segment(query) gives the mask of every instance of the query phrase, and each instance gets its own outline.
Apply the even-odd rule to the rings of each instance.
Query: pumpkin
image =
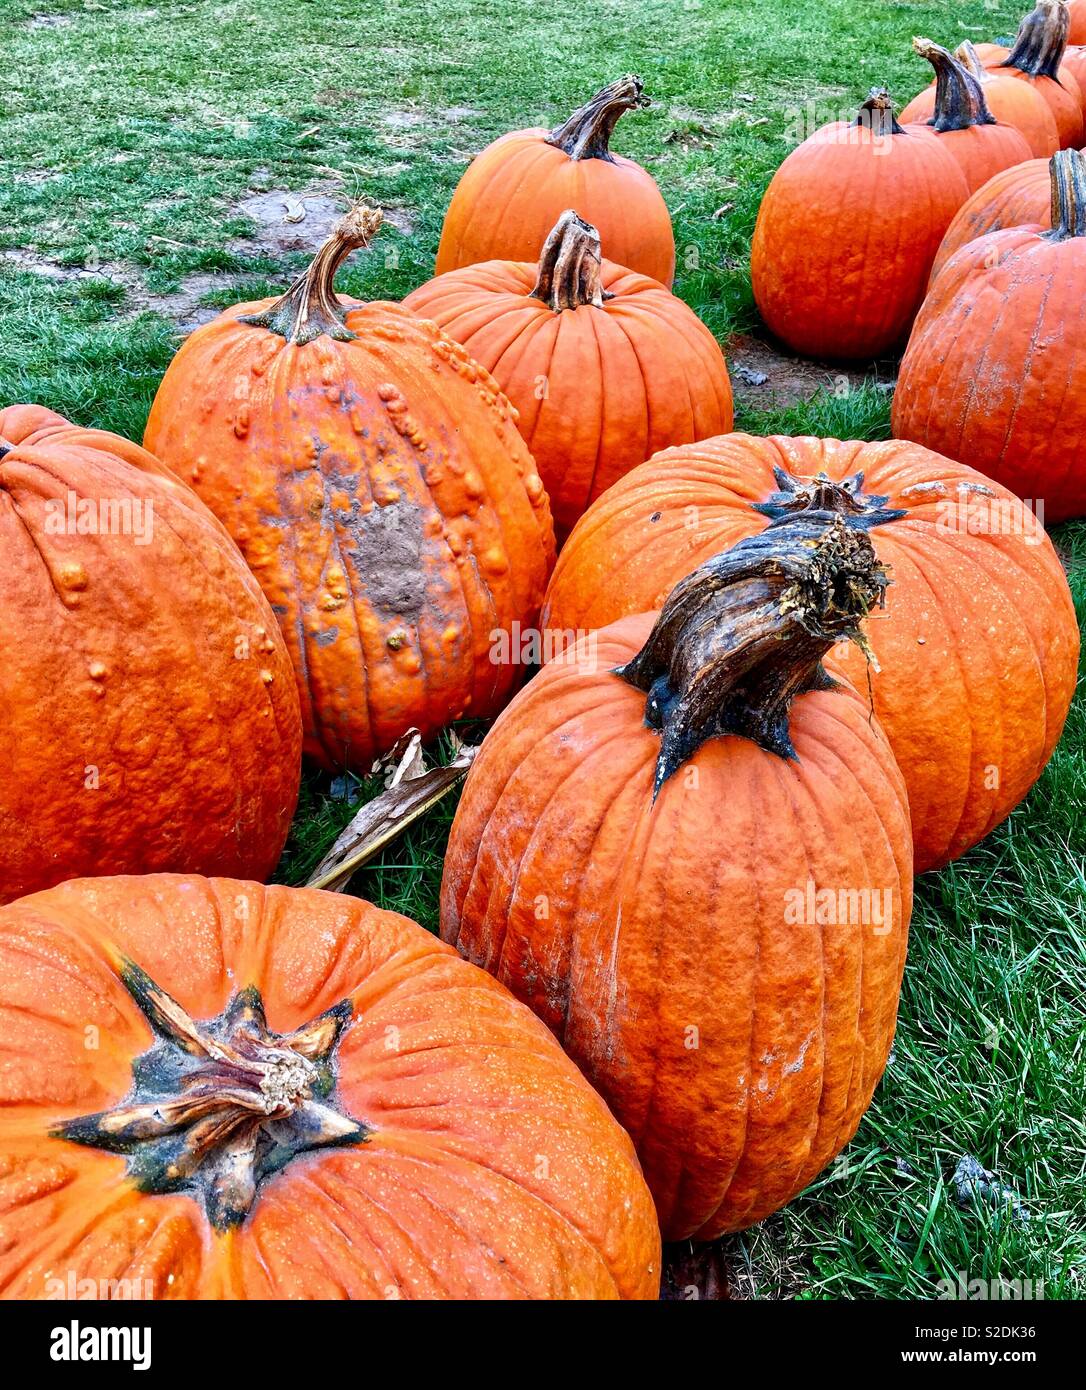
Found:
[[[830,663],[870,696],[908,785],[917,872],[941,866],[976,844],[1012,811],[1041,773],[1062,731],[1077,675],[1078,632],[1068,586],[1058,559],[1036,518],[1010,492],[973,471],[916,445],[735,435],[664,452],[626,476],[588,510],[563,550],[550,587],[542,621],[548,633],[594,629],[658,605],[681,577],[736,541],[766,528],[773,517],[815,501],[869,532],[880,558],[894,578],[885,610],[865,626],[875,662],[869,669],[853,649],[836,649]]]
[[[1051,176],[1049,159],[1034,159],[1005,170],[994,176],[963,205],[947,229],[932,269],[933,280],[956,252],[963,246],[991,232],[1023,225],[1035,225],[1051,229]]]
[[[1051,523],[1086,514],[1086,476],[1081,465],[1081,439],[1086,426],[1086,355],[1078,324],[1080,286],[1086,287],[1086,161],[1078,151],[1062,151],[1052,159],[1053,226],[1026,226],[991,233],[963,247],[944,265],[917,320],[903,361],[893,404],[892,425],[895,437],[914,440],[982,471],[1038,506]]]
[[[192,876],[80,879],[0,909],[0,1194],[6,1235],[0,1253],[0,1296],[8,1299],[135,1297],[186,1299],[655,1299],[661,1250],[653,1208],[629,1140],[540,1022],[497,983],[408,919],[341,895]]]
[[[1066,5],[1069,17],[1069,29],[1068,42],[1075,45],[1086,45],[1086,0],[1066,0]]]
[[[570,208],[597,227],[613,261],[670,286],[674,276],[675,250],[670,215],[656,182],[640,164],[612,153],[608,145],[616,123],[625,112],[649,106],[640,78],[627,75],[605,87],[554,130],[531,128],[508,133],[477,155],[459,182],[445,216],[436,261],[436,275],[491,259],[534,262],[547,235],[564,210]]]
[[[1084,125],[1086,125],[1086,47],[1078,45],[1069,45],[1065,50],[1062,62],[1062,68],[1073,75],[1080,94],[1084,119]]]
[[[888,351],[905,339],[920,303],[939,242],[969,191],[963,172],[941,138],[924,126],[903,127],[895,120],[889,95],[876,89],[864,104],[855,123],[839,122],[824,127],[795,148],[773,176],[759,210],[752,245],[751,269],[755,301],[769,329],[790,348],[803,355],[839,359],[865,359]]]
[[[995,69],[986,69],[972,44],[967,41],[956,50],[954,58],[981,87],[977,112],[980,122],[984,123],[982,112],[986,111],[1001,124],[1012,127],[1021,133],[1033,156],[1048,157],[1060,147],[1055,119],[1048,104],[1035,88]],[[939,82],[935,81],[904,108],[900,118],[903,123],[930,123],[934,119]],[[952,106],[957,105],[966,116],[972,114],[970,99],[959,91],[959,78],[955,72],[953,83],[943,85]],[[914,40],[914,44],[928,44],[928,40]]]
[[[110,433],[79,428],[45,408],[23,405],[0,409],[0,625],[5,635],[0,687],[0,903],[78,875],[171,869],[269,876],[279,859],[299,794],[301,740],[300,715],[289,658],[271,610],[229,536],[193,493],[146,451]]]
[[[306,752],[323,765],[365,770],[411,726],[428,738],[464,713],[482,717],[496,713],[509,698],[518,669],[490,661],[491,632],[534,623],[554,554],[553,531],[545,489],[515,426],[513,410],[489,374],[435,327],[398,305],[340,302],[332,288],[337,267],[351,250],[368,243],[381,214],[359,207],[339,224],[307,270],[281,299],[236,305],[188,338],[166,372],[150,413],[144,443],[199,492],[235,538],[277,613],[291,653],[300,689]]]
[[[1084,141],[1083,95],[1072,70],[1063,64],[1069,29],[1069,15],[1063,0],[1037,0],[1036,8],[1022,19],[1014,45],[1008,50],[995,45],[980,45],[978,51],[984,63],[1033,86],[1047,102],[1056,121],[1060,148],[1079,147]]]
[[[884,1067],[892,1040],[911,903],[911,849],[904,786],[889,748],[857,691],[828,682],[819,658],[879,600],[885,581],[867,536],[829,513],[805,514],[740,543],[679,582],[660,615],[641,615],[612,624],[546,666],[494,725],[472,767],[451,833],[441,894],[441,936],[505,983],[549,1025],[634,1139],[666,1239],[709,1238],[759,1222],[801,1190],[850,1141]],[[836,917],[839,894],[857,895],[856,922]],[[864,889],[877,892],[876,921],[861,925]]]
[[[425,318],[432,319],[491,373],[519,413],[519,426],[546,487],[560,538],[567,534],[590,501],[631,468],[662,448],[730,430],[733,419],[732,393],[724,358],[714,338],[687,306],[657,282],[602,258],[599,232],[570,209],[562,215],[544,244],[537,265],[496,260],[446,273],[413,292],[403,303]]]

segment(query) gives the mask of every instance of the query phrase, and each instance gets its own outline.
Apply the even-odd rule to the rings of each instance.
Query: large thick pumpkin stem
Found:
[[[242,317],[241,322],[269,329],[292,343],[303,345],[324,334],[341,341],[352,340],[355,336],[345,325],[346,310],[335,294],[334,281],[339,267],[354,250],[368,246],[383,220],[382,212],[360,204],[355,206],[336,226],[307,269],[282,297],[261,313]]]
[[[1016,69],[1031,76],[1047,76],[1057,81],[1069,34],[1070,15],[1066,5],[1059,0],[1038,0],[1036,8],[1022,20],[1012,49],[1002,66]]]
[[[958,62],[980,83],[987,81],[987,72],[980,57],[971,41],[965,40],[956,49],[954,55]]]
[[[601,280],[602,257],[599,232],[594,226],[581,218],[571,209],[563,213],[545,241],[540,257],[537,281],[530,295],[547,304],[555,312],[587,305],[598,307],[613,296],[602,289]]]
[[[967,129],[973,126],[995,123],[979,81],[945,48],[926,38],[917,37],[913,39],[913,51],[932,64],[936,74],[936,91],[934,114],[927,123],[938,133]]]
[[[788,729],[789,708],[794,697],[808,690],[833,688],[821,665],[822,656],[842,637],[861,641],[859,624],[875,604],[881,605],[888,580],[867,535],[833,512],[807,511],[778,520],[763,532],[716,556],[679,582],[669,597],[642,652],[615,673],[647,694],[646,723],[662,732],[653,793],[708,739],[728,734],[743,736],[786,759],[796,757]]]
[[[870,129],[873,135],[880,137],[905,134],[904,129],[896,119],[893,100],[885,88],[872,88],[867,99],[861,106],[853,123],[853,127]]]
[[[1086,236],[1086,155],[1077,150],[1067,149],[1058,152],[1050,159],[1052,240],[1061,240]]]
[[[120,977],[156,1034],[152,1048],[133,1062],[134,1089],[115,1109],[74,1119],[59,1126],[54,1136],[128,1156],[128,1171],[141,1190],[156,1193],[185,1191],[202,1200],[211,1225],[222,1231],[240,1223],[251,1208],[261,1183],[299,1154],[319,1147],[359,1143],[367,1139],[368,1129],[327,1103],[335,1083],[335,1049],[354,1008],[345,1000],[293,1034],[279,1036],[268,1029],[260,994],[254,987],[240,991],[219,1017],[199,1025],[135,963],[120,960]]]
[[[652,104],[645,92],[640,77],[627,75],[604,87],[588,102],[548,135],[546,142],[561,149],[574,160],[596,158],[614,162],[609,147],[610,138],[617,121],[626,111],[647,107]]]

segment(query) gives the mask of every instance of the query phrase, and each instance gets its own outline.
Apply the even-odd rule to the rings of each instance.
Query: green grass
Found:
[[[430,275],[443,211],[468,158],[491,138],[515,126],[553,123],[620,71],[640,72],[655,101],[651,111],[623,120],[615,145],[652,169],[674,213],[680,264],[676,288],[721,338],[756,325],[747,265],[758,200],[809,100],[817,122],[853,108],[876,81],[907,100],[929,76],[908,45],[917,32],[950,44],[1014,31],[1020,4],[815,0],[639,0],[635,3],[499,0],[495,3],[236,3],[162,5],[0,0],[6,55],[0,148],[0,401],[35,399],[73,418],[139,438],[154,389],[178,341],[168,306],[200,274],[206,303],[221,306],[281,286],[300,260],[262,252],[237,204],[259,189],[321,190],[345,203],[362,193],[394,212],[402,224],[344,274],[342,288],[362,297],[398,298]],[[1047,1298],[1082,1296],[1086,1256],[1083,1003],[1086,998],[1086,701],[1077,702],[1062,746],[1030,799],[983,847],[920,885],[894,1061],[847,1155],[784,1213],[726,1244],[734,1284],[753,1296],[931,1298],[942,1277],[1043,1279]],[[452,810],[451,799],[355,880],[355,891],[435,926],[442,851]],[[888,394],[870,385],[766,413],[739,411],[744,429],[876,438],[888,435]],[[301,882],[352,811],[310,775],[280,876]],[[1018,1191],[1033,1219],[1023,1222],[1001,1209],[959,1211],[948,1188],[961,1154],[972,1153]],[[1086,611],[1086,526],[1058,532],[1081,612]],[[50,279],[5,255],[14,250],[52,266]]]

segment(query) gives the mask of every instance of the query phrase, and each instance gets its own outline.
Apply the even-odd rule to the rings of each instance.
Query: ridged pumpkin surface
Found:
[[[110,433],[76,427],[52,412],[31,405],[0,409],[0,626],[4,632],[0,680],[0,902],[79,875],[162,869],[235,873],[263,879],[275,869],[299,794],[301,740],[298,704],[289,658],[271,610],[229,536],[191,490],[146,451]]]
[[[490,661],[491,631],[534,622],[554,557],[554,538],[546,493],[506,400],[491,377],[454,342],[398,304],[329,304],[330,276],[324,276],[327,331],[301,343],[242,319],[275,311],[276,300],[237,305],[189,337],[164,376],[148,421],[145,443],[197,490],[231,532],[278,615],[298,675],[307,753],[328,765],[365,769],[412,725],[429,737],[461,715],[492,716],[509,698],[519,668]],[[312,304],[300,320],[312,322]]]
[[[884,612],[874,613],[864,627],[880,669],[869,668],[856,648],[836,647],[828,662],[866,693],[870,679],[874,707],[905,776],[911,807],[917,872],[937,867],[962,854],[1006,817],[1040,775],[1060,736],[1075,687],[1080,639],[1067,582],[1051,544],[1007,488],[929,450],[901,442],[867,444],[806,438],[755,438],[738,434],[662,453],[625,477],[589,509],[562,551],[541,619],[549,631],[589,630],[658,606],[677,580],[709,557],[769,524],[760,507],[782,499],[776,469],[795,479],[814,479],[822,472],[838,484],[862,474],[862,494],[887,499],[874,510],[892,515],[869,530],[877,552],[893,577]],[[976,533],[985,523],[1003,534]]]
[[[408,296],[404,305],[438,324],[492,374],[518,411],[518,424],[546,486],[559,535],[567,534],[589,503],[626,472],[659,450],[731,430],[733,419],[732,391],[723,355],[712,335],[687,306],[658,282],[598,257],[599,237],[593,269],[595,295],[580,293],[572,303],[534,294],[541,281],[539,265],[495,260],[441,275]],[[583,277],[585,254],[582,249],[574,271]]]
[[[611,84],[554,132],[537,127],[511,132],[492,143],[474,159],[459,182],[445,216],[435,266],[436,275],[477,263],[494,260],[534,262],[544,241],[560,215],[569,208],[598,228],[609,257],[619,264],[670,286],[674,277],[675,251],[670,215],[656,182],[640,164],[609,151],[608,139],[621,113],[648,104],[638,79],[630,77]]]
[[[707,1238],[756,1223],[799,1192],[852,1137],[885,1065],[893,1035],[912,899],[908,811],[899,771],[863,700],[849,689],[801,695],[792,706],[790,730],[798,760],[787,761],[741,737],[712,738],[652,797],[660,737],[645,727],[645,696],[611,673],[638,652],[653,626],[649,615],[619,621],[545,667],[494,725],[468,777],[451,835],[442,888],[442,936],[524,998],[553,1030],[635,1141],[666,1239]],[[785,895],[812,882],[821,887],[887,889],[894,905],[883,928],[790,923]]]
[[[1082,341],[1080,304],[1086,278],[1086,163],[1078,152],[1066,150],[1053,158],[1053,179],[1059,184],[1062,169],[1068,171],[1063,223],[1052,229],[1022,227],[990,234],[965,246],[942,268],[917,319],[903,362],[894,398],[892,422],[896,437],[917,441],[986,473],[1020,496],[1040,505],[1048,522],[1086,515],[1086,482],[1081,443],[1086,426],[1086,346]]]
[[[0,919],[0,1297],[46,1298],[51,1280],[138,1281],[136,1296],[181,1299],[574,1299],[655,1298],[659,1283],[659,1232],[629,1140],[537,1019],[491,979],[409,920],[345,896],[186,876],[82,880],[5,907]],[[141,1192],[125,1166],[142,1164],[145,1184],[162,1168],[150,1142],[132,1144],[128,1156],[51,1134],[60,1127],[85,1129],[87,1113],[112,1112],[133,1093],[133,1061],[151,1048],[153,1031],[122,979],[134,973],[126,960],[145,973],[203,1030],[244,990],[258,989],[269,1027],[285,1035],[328,1011],[339,1037],[330,1054],[333,1089],[319,1097],[353,1137],[296,1154],[259,1182],[247,1214],[224,1229],[211,1221],[201,1193],[202,1171],[177,1191]],[[145,1076],[171,1076],[148,1059]],[[192,1140],[196,1124],[172,1139]]]
[[[961,247],[991,232],[1024,226],[1051,229],[1051,180],[1049,160],[1045,158],[1027,161],[995,175],[965,203],[949,226],[933,265],[932,280]]]

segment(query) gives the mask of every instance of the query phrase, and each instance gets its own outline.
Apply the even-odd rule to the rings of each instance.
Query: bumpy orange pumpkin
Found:
[[[656,1297],[660,1277],[658,1229],[630,1141],[539,1021],[497,984],[412,922],[350,897],[222,879],[159,875],[75,881],[0,909],[0,1210],[4,1211],[0,1296],[7,1298],[337,1299],[603,1299]]]
[[[104,431],[81,429],[39,406],[14,406],[0,410],[0,622],[4,641],[0,669],[0,903],[78,875],[162,869],[235,873],[264,879],[277,864],[298,798],[302,728],[290,662],[273,614],[229,536],[190,489],[141,448]]]
[[[960,248],[989,233],[1020,226],[1051,228],[1051,175],[1049,159],[1036,159],[1022,163],[994,176],[965,203],[949,226],[932,268],[932,280]]]
[[[1083,96],[1073,70],[1063,62],[1068,41],[1069,17],[1066,5],[1060,0],[1038,0],[1035,9],[1022,20],[1014,45],[1008,50],[995,45],[982,45],[978,48],[983,62],[1033,86],[1047,102],[1056,122],[1061,148],[1074,148],[1082,144],[1084,131]]]
[[[715,340],[690,309],[657,282],[602,258],[599,232],[570,210],[564,213],[545,242],[537,265],[495,260],[442,275],[407,296],[405,306],[434,321],[490,371],[518,411],[518,424],[547,489],[560,538],[568,532],[588,504],[615,480],[659,450],[732,429],[733,396],[724,359]]]
[[[849,687],[830,688],[818,660],[879,598],[884,581],[867,537],[827,513],[814,513],[750,538],[679,583],[655,626],[652,614],[615,623],[547,666],[493,726],[470,773],[451,835],[442,889],[442,935],[471,960],[491,970],[548,1023],[633,1137],[667,1238],[709,1238],[756,1222],[794,1197],[851,1138],[883,1069],[892,1041],[911,903],[909,817],[900,773],[865,700]]]
[[[460,180],[445,217],[435,267],[436,274],[492,259],[533,262],[557,218],[569,207],[598,228],[611,258],[617,263],[671,286],[675,265],[674,240],[669,212],[654,179],[641,165],[610,152],[609,142],[616,123],[623,113],[650,105],[639,78],[627,75],[605,87],[554,131],[532,128],[506,134],[479,154]]]
[[[971,194],[998,172],[1029,159],[1032,151],[1022,132],[1012,125],[997,121],[988,106],[984,88],[955,56],[946,49],[928,39],[914,38],[914,51],[933,65],[937,75],[930,113],[923,116],[910,114],[914,108],[926,105],[919,98],[902,113],[902,121],[920,120],[942,137],[944,146],[954,157],[965,176]],[[1028,90],[1022,83],[1016,83],[1017,88]]]
[[[429,736],[465,713],[482,716],[498,712],[510,695],[518,668],[491,662],[492,631],[533,624],[554,555],[553,531],[545,489],[515,426],[514,413],[492,378],[453,341],[400,305],[341,303],[332,290],[336,267],[351,250],[367,243],[381,215],[359,208],[339,225],[307,271],[281,300],[237,305],[187,339],[165,375],[148,420],[145,443],[198,491],[233,534],[279,617],[298,674],[307,752],[327,765],[364,769],[412,725]]]
[[[1086,515],[1086,472],[1082,465],[1082,440],[1086,427],[1086,349],[1079,326],[1081,297],[1086,287],[1086,160],[1076,151],[1062,151],[1052,159],[1053,226],[1024,227],[991,233],[961,248],[940,271],[916,323],[902,365],[893,405],[892,423],[895,436],[925,444],[982,471],[1038,506],[1050,522]]]
[[[829,661],[866,692],[869,679],[875,710],[903,770],[911,807],[917,871],[938,867],[968,850],[1010,813],[1040,774],[1059,738],[1075,687],[1079,639],[1070,593],[1058,558],[1035,518],[1010,492],[971,470],[913,444],[753,437],[738,434],[665,452],[629,474],[590,508],[563,550],[549,591],[542,622],[554,632],[593,629],[660,604],[673,585],[707,558],[768,525],[769,519],[816,500],[867,530],[893,578],[885,612],[873,615],[865,630],[878,666],[869,670],[853,649],[837,649]]]
[[[959,165],[933,130],[919,125],[900,126],[887,93],[876,90],[864,105],[855,123],[840,122],[824,127],[792,151],[773,177],[760,208],[753,238],[751,268],[755,299],[769,329],[792,349],[805,355],[843,359],[869,358],[904,341],[923,296],[932,261],[949,223],[970,192]]]

